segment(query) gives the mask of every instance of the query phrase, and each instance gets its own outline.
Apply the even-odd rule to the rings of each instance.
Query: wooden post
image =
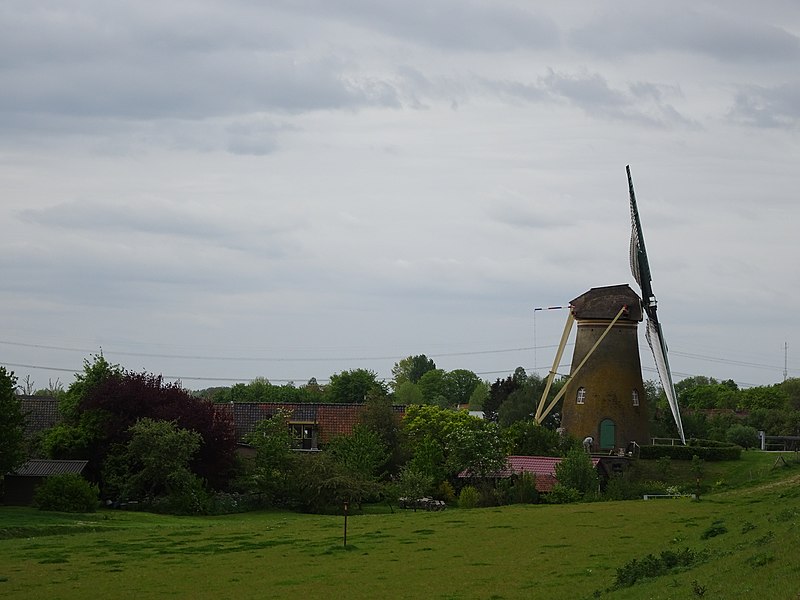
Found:
[[[347,541],[347,529],[348,507],[348,503],[349,502],[345,501],[343,506],[344,510],[344,532],[343,545],[346,549]]]

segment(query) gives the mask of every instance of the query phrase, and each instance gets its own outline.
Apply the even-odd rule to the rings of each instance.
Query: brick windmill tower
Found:
[[[667,349],[656,313],[656,300],[652,290],[650,273],[630,171],[627,167],[632,225],[631,248],[631,270],[642,291],[642,299],[626,284],[593,288],[570,302],[570,310],[558,350],[535,416],[540,424],[563,396],[561,424],[567,432],[577,437],[591,436],[594,440],[593,449],[603,451],[625,448],[632,442],[649,443],[648,410],[643,384],[638,346],[638,325],[647,315],[646,336],[681,439],[686,442],[667,358]],[[559,393],[545,408],[546,399],[574,321],[579,322],[569,377]]]
[[[570,302],[570,310],[577,323],[577,332],[571,367],[571,376],[563,404],[561,424],[568,433],[580,438],[591,436],[594,440],[594,449],[604,451],[625,447],[631,442],[642,444],[649,441],[648,410],[643,384],[638,346],[638,325],[642,318],[641,302],[637,294],[626,284],[606,287],[593,288]]]

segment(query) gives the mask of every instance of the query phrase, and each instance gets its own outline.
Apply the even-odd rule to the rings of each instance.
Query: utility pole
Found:
[[[783,381],[786,381],[788,376],[788,342],[785,342],[784,353],[784,362]]]

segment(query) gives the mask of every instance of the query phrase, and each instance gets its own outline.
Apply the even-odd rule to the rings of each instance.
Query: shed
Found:
[[[53,460],[33,459],[27,461],[17,469],[4,477],[4,490],[3,503],[7,505],[32,505],[36,489],[47,477],[64,474],[81,474],[89,461],[83,460]]]

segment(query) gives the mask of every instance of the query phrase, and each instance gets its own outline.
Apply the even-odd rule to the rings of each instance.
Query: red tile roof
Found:
[[[515,474],[520,474],[525,472],[532,473],[535,477],[537,491],[542,492],[550,492],[557,481],[555,473],[555,467],[562,461],[562,457],[523,456],[514,455],[507,457],[507,467],[491,476],[501,478],[509,477]],[[597,457],[591,457],[592,465],[596,468],[601,459]],[[458,477],[470,477],[466,472],[462,472]]]
[[[307,423],[317,425],[319,433],[319,442],[325,444],[338,435],[349,435],[352,431],[366,405],[361,404],[291,403],[232,403],[217,405],[223,410],[227,411],[232,416],[236,429],[237,439],[242,440],[253,430],[259,421],[273,416],[280,409],[290,412],[289,423]],[[398,419],[401,419],[405,412],[405,406],[395,404],[392,409]]]

